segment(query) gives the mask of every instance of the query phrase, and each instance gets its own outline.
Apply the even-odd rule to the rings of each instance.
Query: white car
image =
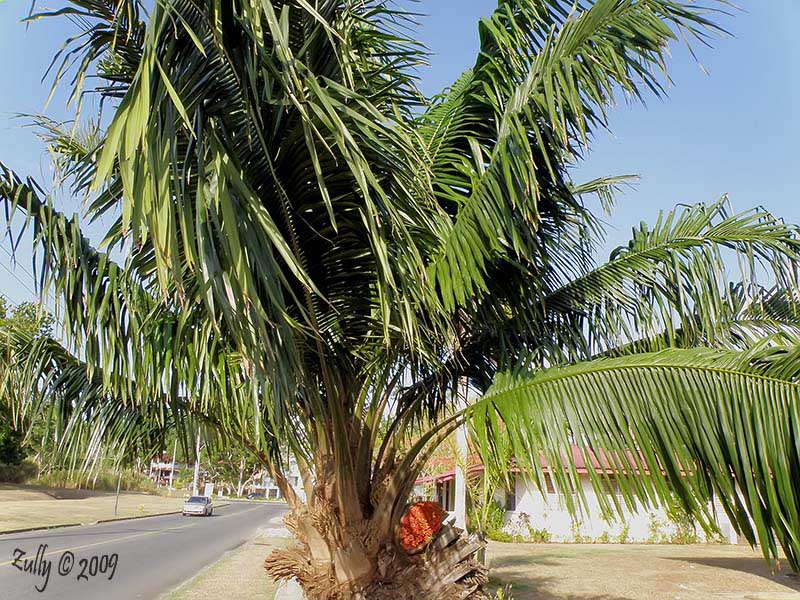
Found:
[[[183,516],[195,515],[208,516],[212,516],[213,512],[213,506],[211,498],[203,496],[191,496],[185,503],[182,512]]]

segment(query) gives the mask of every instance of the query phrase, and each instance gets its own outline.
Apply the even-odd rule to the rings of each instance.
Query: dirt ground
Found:
[[[78,490],[50,489],[27,486],[16,486],[1,484],[0,489],[0,532],[29,527],[47,526],[68,523],[91,523],[103,519],[114,518],[115,494]],[[141,516],[181,510],[184,498],[178,497],[171,498],[137,493],[121,493],[117,517]]]
[[[800,600],[800,580],[786,567],[774,573],[759,554],[744,546],[708,545],[675,546],[643,545],[511,544],[491,542],[489,547],[490,573],[493,583],[512,583],[512,595],[515,600],[692,600],[719,599],[756,600]]]
[[[800,579],[787,575],[788,569],[773,573],[759,554],[744,546],[704,545],[676,546],[642,545],[511,544],[490,542],[489,553],[491,582],[495,585],[511,583],[513,600],[800,600]],[[263,560],[273,548],[285,544],[286,540],[262,536],[233,551],[167,595],[161,600],[198,600],[223,597],[227,600],[260,600],[272,597],[276,587],[263,570]]]

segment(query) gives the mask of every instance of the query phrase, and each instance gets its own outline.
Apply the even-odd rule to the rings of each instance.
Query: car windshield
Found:
[[[187,502],[190,503],[205,503],[206,501],[206,497],[194,496],[189,498]]]

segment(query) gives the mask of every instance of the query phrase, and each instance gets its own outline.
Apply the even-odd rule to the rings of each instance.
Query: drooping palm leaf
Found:
[[[487,459],[513,455],[518,466],[543,488],[543,465],[551,465],[550,473],[560,490],[579,489],[572,446],[577,444],[586,463],[607,466],[617,478],[626,506],[634,508],[636,499],[648,505],[679,502],[708,531],[714,531],[710,502],[713,497],[722,505],[732,522],[751,544],[760,543],[765,557],[779,559],[778,543],[795,570],[800,556],[800,496],[795,482],[800,475],[800,453],[795,442],[800,428],[800,365],[797,345],[741,352],[700,349],[675,349],[599,360],[536,371],[511,371],[500,374],[483,398],[469,411],[480,449]],[[603,491],[604,476],[590,469],[589,476],[605,509],[617,508]],[[566,502],[573,503],[572,494],[566,493]]]
[[[38,421],[45,424],[44,444],[53,443],[54,451],[49,458],[56,465],[64,465],[74,469],[92,469],[102,459],[121,461],[135,457],[148,460],[163,446],[165,434],[177,426],[184,427],[188,416],[184,410],[172,411],[170,406],[154,398],[148,403],[128,403],[111,397],[105,392],[101,376],[88,374],[87,365],[78,360],[52,339],[18,331],[9,331],[2,336],[3,354],[0,363],[0,398],[13,409],[17,426],[23,428]]]

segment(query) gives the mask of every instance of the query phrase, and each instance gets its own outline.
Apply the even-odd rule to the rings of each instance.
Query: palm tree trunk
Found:
[[[296,544],[289,548],[276,550],[265,560],[265,568],[272,577],[279,580],[296,579],[309,600],[383,600],[402,598],[412,600],[451,600],[488,598],[483,589],[487,581],[487,569],[475,557],[485,544],[476,536],[471,536],[449,524],[444,525],[436,538],[420,553],[412,555],[405,552],[393,534],[382,534],[376,524],[384,520],[377,515],[342,526],[335,504],[323,499],[333,493],[332,486],[316,484],[312,501],[291,511],[284,520],[295,537]]]

